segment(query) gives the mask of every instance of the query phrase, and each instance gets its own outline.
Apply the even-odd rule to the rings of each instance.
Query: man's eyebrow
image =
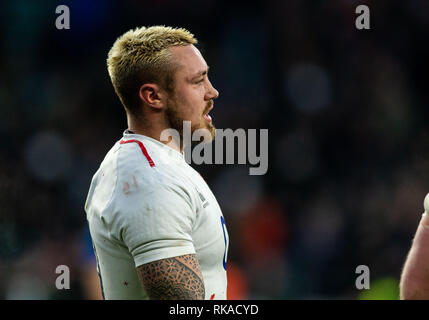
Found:
[[[199,71],[198,73],[191,77],[191,79],[194,79],[198,77],[203,76],[207,74],[208,74],[209,68],[208,66],[207,69],[202,71]]]

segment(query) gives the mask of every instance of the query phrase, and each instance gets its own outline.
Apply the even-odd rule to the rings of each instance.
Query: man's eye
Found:
[[[203,79],[196,81],[196,84],[202,83],[204,81],[204,77]]]

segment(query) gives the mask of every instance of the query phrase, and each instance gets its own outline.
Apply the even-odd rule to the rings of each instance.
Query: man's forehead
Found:
[[[207,71],[208,67],[206,62],[203,57],[201,53],[195,46],[191,45],[185,46],[177,46],[170,48],[173,55],[173,59],[182,67],[179,68],[189,76],[200,73],[200,72]]]

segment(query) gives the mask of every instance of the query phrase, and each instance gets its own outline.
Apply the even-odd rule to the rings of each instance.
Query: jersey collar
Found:
[[[157,145],[167,152],[170,156],[177,157],[183,160],[184,160],[184,156],[183,152],[180,152],[163,143],[160,141],[150,137],[141,134],[137,134],[133,132],[128,129],[126,129],[123,133],[123,137],[127,139],[138,139],[142,141],[142,142],[147,141],[151,142]]]

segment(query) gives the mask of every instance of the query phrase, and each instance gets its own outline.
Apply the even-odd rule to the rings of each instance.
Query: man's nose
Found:
[[[218,98],[219,94],[218,89],[217,91],[209,81],[209,87],[207,93],[207,98],[210,99],[214,99]]]

